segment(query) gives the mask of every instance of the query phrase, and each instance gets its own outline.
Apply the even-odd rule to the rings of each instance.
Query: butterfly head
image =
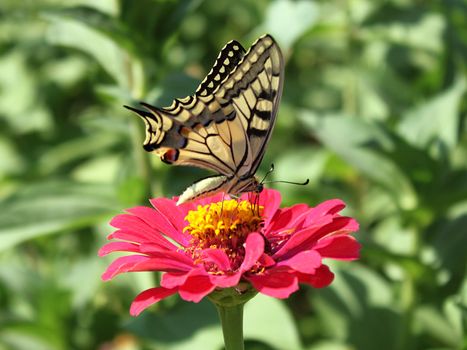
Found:
[[[263,191],[263,186],[261,182],[259,182],[257,178],[253,176],[242,179],[237,180],[239,181],[234,182],[233,186],[228,190],[228,193],[236,195],[238,195],[242,193],[251,192],[259,193]]]

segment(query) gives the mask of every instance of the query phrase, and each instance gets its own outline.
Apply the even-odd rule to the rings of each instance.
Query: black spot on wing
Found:
[[[263,137],[267,135],[269,131],[268,129],[264,130],[262,130],[255,128],[251,127],[253,128],[248,129],[247,134],[249,135],[247,136],[252,136]]]
[[[263,99],[272,101],[275,97],[277,93],[275,90],[271,89],[265,90],[267,89],[263,89],[257,97],[259,98],[257,99]]]
[[[271,111],[263,111],[255,109],[253,111],[253,115],[256,115],[261,119],[266,121],[270,119],[271,117]]]

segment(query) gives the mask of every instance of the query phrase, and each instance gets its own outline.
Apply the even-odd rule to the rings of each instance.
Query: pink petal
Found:
[[[273,232],[281,229],[294,227],[294,224],[296,220],[309,210],[308,205],[304,204],[297,204],[288,208],[280,209],[276,212],[269,226],[265,230],[265,236],[269,232]]]
[[[140,263],[149,259],[149,257],[141,255],[129,255],[131,256],[126,256],[118,258],[111,263],[103,274],[101,278],[105,281],[112,279],[116,275],[120,273],[129,271],[135,266]]]
[[[242,276],[243,272],[250,270],[258,261],[263,254],[264,250],[264,238],[258,233],[252,233],[248,235],[245,244],[245,256],[243,261],[238,271],[224,274],[222,275],[210,275],[211,282],[215,285],[222,288],[226,288],[234,286],[238,284]]]
[[[227,288],[235,286],[239,283],[242,276],[242,273],[239,269],[238,271],[221,275],[209,275],[212,284],[220,288]]]
[[[128,214],[121,214],[116,216],[111,220],[110,224],[115,227],[121,229],[109,236],[109,239],[114,238],[118,238],[136,242],[156,242],[168,249],[172,249],[176,248],[173,244],[168,241],[161,233],[150,226],[143,220],[136,216]],[[126,238],[122,238],[123,235]]]
[[[326,216],[315,220],[314,224],[297,232],[293,233],[289,240],[277,251],[273,255],[274,260],[282,260],[304,250],[311,250],[305,246],[305,243],[309,241],[315,242],[314,236],[318,232],[325,226],[332,223],[333,218],[330,216]]]
[[[207,273],[201,268],[194,268],[188,271],[169,272],[163,273],[161,281],[161,286],[168,288],[172,288],[180,286],[184,284],[189,277],[198,276],[207,276]]]
[[[272,266],[276,264],[276,262],[273,258],[268,255],[263,253],[259,259],[258,260],[259,264],[265,267],[269,267]]]
[[[313,249],[317,242],[324,237],[332,235],[346,234],[358,230],[358,223],[353,218],[345,217],[331,217],[328,215],[315,220],[313,226],[304,229],[293,234],[291,237],[273,256],[276,260],[292,256],[300,251]]]
[[[130,314],[133,316],[138,316],[140,313],[153,304],[158,302],[163,299],[176,293],[177,289],[176,288],[172,289],[168,289],[161,287],[153,288],[144,291],[137,296],[132,303],[130,309]]]
[[[161,213],[154,209],[148,207],[140,206],[126,210],[130,213],[138,217],[156,231],[165,235],[169,237],[178,243],[184,246],[188,244],[189,237],[181,231],[175,229]]]
[[[139,243],[146,242],[150,242],[155,244],[155,241],[160,246],[161,250],[175,250],[179,248],[175,246],[161,235],[160,234],[160,238],[156,238],[151,241],[146,238],[143,234],[129,230],[118,230],[108,235],[107,239],[111,240],[112,239],[116,239],[126,241]]]
[[[175,201],[165,198],[158,198],[149,200],[154,207],[167,221],[171,225],[172,225],[177,232],[182,232],[185,225],[186,224],[184,219],[186,215],[186,213],[183,209],[176,205]]]
[[[180,286],[178,291],[181,298],[187,301],[199,302],[204,297],[210,293],[215,289],[215,285],[211,283],[209,276],[202,276],[197,276],[191,277],[186,280],[186,283]]]
[[[301,216],[299,220],[295,223],[295,227],[300,230],[309,226],[309,225],[313,225],[316,220],[325,216],[331,216],[336,218],[340,216],[338,212],[345,208],[345,204],[342,200],[338,199],[332,199],[319,204],[315,207],[311,208],[308,212]]]
[[[345,204],[342,200],[338,199],[332,199],[321,203],[317,205],[318,206],[312,208],[312,210],[309,215],[309,219],[312,220],[315,218],[331,214],[335,214],[344,209],[346,205]]]
[[[331,258],[341,260],[354,260],[359,258],[359,254],[361,246],[354,237],[347,235],[338,235],[334,236],[327,237],[321,240],[315,245],[313,249],[317,251],[322,257],[327,258]]]
[[[280,262],[276,266],[287,266],[296,271],[303,273],[309,274],[314,273],[316,269],[320,266],[322,261],[321,256],[317,252],[312,250],[302,251],[288,259]]]
[[[152,257],[148,260],[140,263],[134,267],[131,271],[161,271],[174,272],[187,271],[192,269],[193,265],[181,260],[174,257]]]
[[[356,220],[350,217],[334,217],[332,222],[322,227],[319,231],[314,234],[313,239],[315,242],[324,237],[329,235],[348,234],[348,233],[358,231],[359,225]]]
[[[245,244],[245,256],[240,268],[241,272],[249,270],[256,264],[258,260],[264,252],[264,246],[265,242],[263,237],[258,233],[252,233],[248,235]]]
[[[158,247],[151,244],[141,244],[140,248],[140,252],[147,254],[152,258],[158,258],[176,261],[189,267],[193,267],[194,263],[191,257],[180,251],[162,251],[158,250]]]
[[[143,237],[147,237],[149,239],[154,236],[160,236],[160,234],[154,230],[142,220],[134,215],[128,214],[118,214],[110,221],[110,225],[116,228],[127,230],[131,229],[133,231],[140,233]]]
[[[153,271],[169,271],[173,272],[186,271],[190,270],[192,266],[183,261],[177,260],[172,257],[157,257],[157,258],[140,255],[131,255],[118,258],[112,262],[102,276],[102,280],[108,280],[121,273],[128,272]]]
[[[292,293],[298,290],[298,278],[293,274],[289,272],[285,271],[280,271],[276,272],[273,270],[268,270],[263,274],[253,275],[249,275],[246,277],[259,292],[266,295],[278,298],[285,298],[289,297]]]
[[[175,246],[171,245],[171,243],[167,241],[170,245],[164,244],[161,245],[160,242],[140,243],[140,252],[147,254],[154,254],[161,253],[165,254],[169,252],[178,252],[178,248]]]
[[[118,251],[135,252],[139,252],[139,245],[137,244],[126,242],[110,242],[101,247],[97,255],[101,257],[113,252]]]
[[[323,265],[318,268],[314,274],[298,274],[299,282],[302,283],[308,284],[315,288],[321,288],[326,287],[331,284],[334,279],[334,274],[332,273],[327,265]]]
[[[136,233],[131,232],[133,231],[120,230],[116,230],[107,236],[108,241],[109,240],[116,239],[127,241],[138,242],[143,241],[145,240],[144,235],[143,235]]]
[[[207,249],[203,250],[203,257],[205,261],[210,262],[216,265],[220,271],[230,271],[231,267],[231,265],[229,259],[227,255],[224,250],[218,249]]]
[[[279,208],[281,201],[281,196],[279,191],[271,189],[264,189],[260,194],[259,205],[264,206],[264,210],[262,215],[264,220],[265,227],[268,227],[274,215]]]

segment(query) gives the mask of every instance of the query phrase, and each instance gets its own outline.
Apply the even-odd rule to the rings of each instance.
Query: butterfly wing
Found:
[[[243,57],[245,50],[237,41],[233,40],[226,44],[219,54],[212,69],[196,90],[195,95],[184,98],[174,100],[171,106],[164,108],[158,108],[145,103],[141,103],[147,110],[141,110],[126,106],[125,107],[139,114],[145,122],[146,128],[146,137],[143,146],[146,151],[153,152],[159,155],[162,161],[170,164],[196,166],[230,176],[235,173],[236,166],[230,150],[230,138],[225,134],[222,138],[218,125],[226,121],[232,121],[235,117],[235,111],[231,105],[221,106],[212,93],[229,75]],[[232,132],[239,133],[238,126],[231,126]],[[224,142],[218,142],[221,138]]]
[[[220,101],[227,101],[234,106],[237,121],[241,123],[247,143],[249,149],[240,163],[237,163],[237,176],[241,178],[253,177],[264,155],[266,146],[272,133],[282,92],[284,69],[283,57],[279,47],[270,35],[264,35],[257,40],[225,81],[219,87],[215,92],[216,98]]]
[[[279,48],[270,35],[264,35],[254,43],[246,54],[238,42],[232,40],[221,51],[212,70],[199,86],[194,95],[181,99],[175,99],[170,107],[158,108],[145,103],[146,111],[126,107],[136,112],[144,119],[146,126],[146,138],[143,146],[146,150],[158,154],[164,162],[176,165],[189,165],[212,170],[221,175],[214,180],[210,180],[200,188],[200,183],[195,184],[187,189],[186,201],[218,191],[226,191],[232,193],[239,193],[246,189],[253,177],[263,157],[266,145],[271,135],[282,90],[283,72],[283,59]]]
[[[239,42],[232,40],[225,45],[221,50],[212,69],[198,87],[195,94],[198,96],[207,96],[212,94],[238,64],[245,54],[245,50]]]

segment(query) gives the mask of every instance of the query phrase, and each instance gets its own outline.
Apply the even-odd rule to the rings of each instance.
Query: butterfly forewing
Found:
[[[282,92],[283,72],[283,59],[279,48],[271,36],[267,35],[258,39],[252,46],[241,62],[232,72],[229,77],[220,87],[216,93],[216,97],[230,101],[234,105],[237,115],[245,130],[249,143],[252,160],[246,157],[243,164],[239,164],[239,176],[252,176],[256,171],[262,159],[268,141],[275,123],[275,119]]]
[[[198,87],[196,91],[196,96],[207,96],[212,94],[219,86],[229,74],[234,69],[245,54],[245,50],[239,42],[232,40],[226,44],[219,54],[212,69]]]

